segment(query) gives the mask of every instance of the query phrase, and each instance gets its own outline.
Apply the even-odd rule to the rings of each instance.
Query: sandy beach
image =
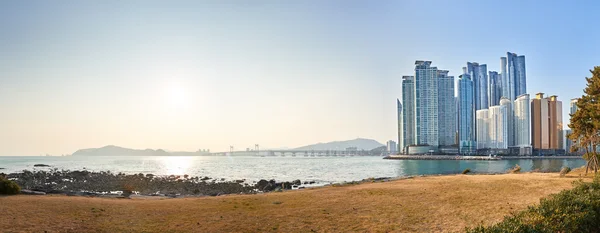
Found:
[[[489,175],[456,175],[421,177],[400,180],[328,187],[250,195],[234,195],[211,197],[132,199],[99,198],[95,197],[70,197],[62,195],[28,196],[24,195],[0,197],[0,229],[4,232],[238,232],[455,232],[480,224],[492,224],[501,220],[504,216],[537,203],[539,199],[572,187],[572,182],[579,179],[581,171],[575,171],[563,178],[556,173],[536,173]]]

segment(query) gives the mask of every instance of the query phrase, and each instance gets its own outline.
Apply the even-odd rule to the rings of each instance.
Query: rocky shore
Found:
[[[191,196],[216,196],[228,194],[249,194],[290,189],[301,189],[306,185],[314,184],[314,181],[304,181],[297,180],[286,182],[278,182],[274,180],[261,180],[257,182],[248,182],[244,180],[227,181],[223,179],[204,177],[194,177],[186,175],[180,176],[173,175],[167,176],[156,176],[152,174],[129,174],[105,172],[75,171],[53,169],[49,171],[26,171],[8,174],[0,173],[0,175],[14,181],[24,190],[23,194],[35,195],[52,194],[62,194],[80,196],[124,196],[128,197],[133,194],[148,196],[164,196],[168,197]]]

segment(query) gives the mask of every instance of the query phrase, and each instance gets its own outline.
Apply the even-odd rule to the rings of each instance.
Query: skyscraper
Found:
[[[465,73],[459,76],[458,83],[458,97],[457,102],[458,114],[458,134],[459,152],[462,154],[470,154],[475,153],[476,145],[474,117],[475,113],[474,109],[473,96],[473,82],[470,77],[471,76],[465,72]]]
[[[543,97],[544,93],[537,93],[536,98],[531,101],[531,119],[532,125],[531,129],[532,137],[531,135],[533,149],[549,149],[550,147],[549,131],[548,112],[548,101]]]
[[[455,144],[456,140],[456,105],[454,97],[455,91],[455,82],[453,76],[448,76],[448,71],[444,70],[438,70],[438,121],[439,143],[440,146],[450,146]]]
[[[563,144],[563,132],[562,109],[562,101],[558,100],[556,95],[548,97],[548,103],[549,125],[549,134],[550,144],[549,142],[550,149],[563,149],[564,145]]]
[[[403,152],[404,145],[403,144],[403,124],[402,109],[402,105],[399,99],[397,99],[397,117],[398,123],[397,121],[398,133],[398,151]]]
[[[499,75],[498,72],[494,71],[489,71],[488,93],[489,105],[490,106],[494,106],[499,105],[500,99],[502,96],[501,80]]]
[[[508,118],[507,105],[503,104],[490,107],[488,112],[489,124],[488,128],[489,142],[488,141],[489,148],[496,149],[508,149],[508,142],[507,144],[508,136]],[[511,102],[506,99],[502,99],[503,102]]]
[[[488,82],[487,65],[483,64],[479,64],[475,62],[467,62],[467,70],[472,79],[474,83],[474,87],[475,109],[477,110],[482,109],[486,109],[489,107],[488,88]]]
[[[533,149],[537,149],[540,150],[539,154],[545,154],[545,150],[552,150],[548,153],[559,153],[555,150],[561,150],[564,148],[563,141],[563,137],[562,106],[562,102],[557,99],[557,96],[554,95],[547,98],[543,98],[543,93],[538,93],[535,99],[531,102],[532,112],[532,133]]]
[[[521,155],[531,155],[532,151],[531,149],[530,130],[530,98],[529,94],[525,94],[518,96],[514,103],[514,117],[513,123],[514,129],[513,134],[515,137],[514,149],[514,154]]]
[[[403,76],[402,81],[402,101],[403,105],[402,114],[402,137],[403,141],[402,143],[403,149],[408,146],[416,144],[415,137],[415,89],[414,76]]]
[[[487,109],[476,110],[476,128],[477,134],[476,132],[477,140],[477,148],[478,150],[483,149],[488,149],[490,148],[489,143],[490,139],[489,134],[489,110]]]
[[[568,113],[572,114],[576,114],[575,113],[577,110],[577,106],[578,98],[573,98],[575,99],[571,99],[570,104],[570,112]]]
[[[391,154],[395,154],[397,153],[397,149],[398,147],[396,142],[392,140],[389,140],[386,144],[387,152],[389,152]]]
[[[511,101],[515,101],[516,97],[526,93],[527,92],[526,85],[526,79],[525,56],[521,55],[521,57],[514,53],[507,52],[507,57],[501,57],[501,71],[503,95],[507,96]]]
[[[438,109],[438,68],[431,66],[431,61],[415,61],[415,116],[415,128],[416,144],[421,145],[427,145],[435,147],[439,146]]]

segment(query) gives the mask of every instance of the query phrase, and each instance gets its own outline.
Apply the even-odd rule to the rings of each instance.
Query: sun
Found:
[[[166,87],[165,93],[165,97],[164,98],[166,103],[169,107],[176,108],[181,108],[187,106],[189,101],[188,100],[188,96],[186,90],[184,86],[177,83],[173,83]]]

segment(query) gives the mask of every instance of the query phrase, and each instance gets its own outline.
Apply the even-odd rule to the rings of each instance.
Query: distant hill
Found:
[[[140,150],[132,149],[110,145],[100,148],[81,149],[71,154],[74,156],[169,156],[176,155],[174,156],[193,155],[203,155],[206,153],[198,152],[168,152],[164,150],[160,149],[155,150],[151,149]]]
[[[304,147],[295,148],[295,150],[344,150],[350,147],[357,147],[358,150],[371,150],[379,147],[386,146],[372,139],[357,138],[357,139],[352,140],[340,141],[336,141],[324,143],[319,143],[311,145],[303,146]]]

